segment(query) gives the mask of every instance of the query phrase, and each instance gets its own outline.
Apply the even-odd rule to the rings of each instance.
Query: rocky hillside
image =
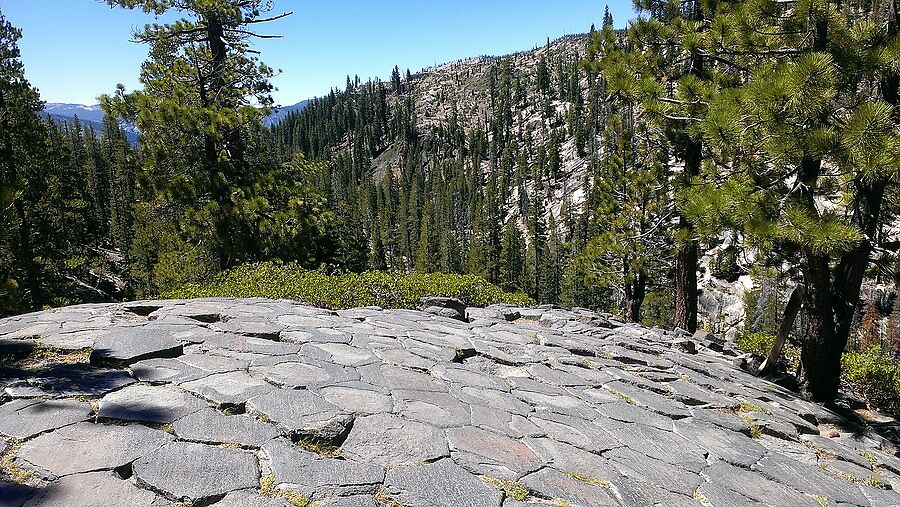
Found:
[[[501,306],[469,309],[461,320],[416,311],[363,308],[333,312],[286,301],[211,299],[76,306],[0,320],[0,356],[4,357],[0,386],[0,494],[3,505],[242,505],[363,507],[692,506],[900,506],[900,462],[895,444],[849,410],[835,412],[797,398],[793,393],[737,369],[735,353],[717,343],[632,325],[593,312]]]
[[[574,306],[605,308],[620,295],[584,296],[592,290],[573,269],[580,253],[601,228],[593,222],[593,208],[605,198],[592,192],[598,176],[610,166],[608,125],[611,114],[603,80],[584,69],[590,37],[584,34],[557,39],[534,49],[500,57],[484,56],[456,61],[412,73],[395,71],[390,82],[349,80],[345,89],[311,102],[303,112],[289,116],[273,128],[280,147],[289,155],[301,150],[308,157],[330,160],[329,174],[320,177],[322,190],[333,202],[332,207],[364,231],[357,242],[367,247],[359,256],[370,261],[363,268],[478,273],[497,284],[525,289],[537,301]],[[749,278],[729,281],[713,278],[715,256],[727,247],[727,242],[710,249],[702,262],[701,318],[713,331],[733,337],[744,321],[744,291],[753,285]],[[522,235],[519,259],[500,259],[509,221],[515,224]],[[650,284],[656,300],[666,300],[671,284],[665,274]],[[520,272],[504,276],[502,263],[518,264]],[[677,172],[680,162],[672,159],[666,171]],[[423,223],[435,230],[422,233]]]

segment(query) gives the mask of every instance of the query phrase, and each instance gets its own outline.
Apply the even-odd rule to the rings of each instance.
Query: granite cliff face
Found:
[[[4,356],[0,416],[0,503],[7,505],[263,505],[392,506],[522,507],[527,505],[616,506],[686,505],[723,506],[900,506],[900,463],[895,445],[868,428],[736,368],[732,351],[717,352],[682,335],[620,323],[588,311],[508,307],[468,308],[468,322],[416,311],[364,308],[334,312],[286,301],[221,299],[76,306],[0,320],[0,355]]]

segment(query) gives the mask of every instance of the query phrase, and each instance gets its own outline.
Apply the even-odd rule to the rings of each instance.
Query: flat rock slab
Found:
[[[24,443],[16,454],[16,459],[22,461],[24,466],[31,465],[56,477],[102,470],[111,470],[128,464],[140,457],[172,441],[173,437],[165,432],[138,425],[121,426],[86,423],[77,423],[39,436]]]
[[[174,422],[173,429],[178,438],[190,441],[214,444],[234,444],[242,446],[257,448],[280,434],[272,425],[259,421],[253,417],[245,414],[227,415],[212,409],[203,409],[181,418]]]
[[[256,378],[243,371],[236,371],[224,373],[214,374],[200,379],[184,383],[179,386],[200,396],[221,407],[243,406],[250,398],[273,391],[275,387],[264,380]]]
[[[419,465],[409,464],[388,469],[385,484],[388,490],[398,498],[402,505],[412,505],[424,507],[494,507],[500,505],[503,495],[499,489],[489,486],[477,476],[466,471],[449,460],[445,459],[432,463]]]
[[[170,500],[202,503],[232,491],[256,487],[259,482],[259,467],[256,457],[249,452],[193,443],[173,442],[147,454],[134,462],[133,470],[138,483],[147,488],[158,492]]]
[[[118,475],[111,472],[94,472],[66,476],[52,483],[26,503],[24,507],[68,507],[76,505],[80,507],[106,507],[116,505],[150,505],[161,500],[155,493],[138,487],[131,481],[121,479]]]
[[[384,466],[431,461],[450,455],[445,434],[435,427],[387,414],[378,414],[360,418],[356,420],[342,448],[347,454],[363,461],[376,463]]]
[[[155,423],[170,423],[186,415],[199,410],[206,405],[202,400],[192,395],[168,386],[159,386],[140,384],[135,384],[104,396],[100,401],[99,406],[98,417],[103,418]]]
[[[329,403],[316,393],[304,390],[285,390],[281,389],[251,399],[247,404],[247,411],[262,416],[275,423],[286,435],[297,438],[310,438],[332,442],[345,435],[353,420],[352,415]]]
[[[183,354],[183,345],[173,337],[174,330],[137,327],[126,327],[113,330],[99,336],[94,340],[93,349],[90,358],[91,364],[102,366],[124,366],[143,359],[176,357]]]
[[[48,367],[43,369],[36,374],[10,381],[5,385],[4,390],[7,395],[14,398],[61,398],[82,396],[91,397],[100,396],[135,382],[135,381],[126,371],[102,368],[94,368],[88,365],[80,364],[62,364]]]
[[[266,445],[264,449],[270,459],[272,472],[276,475],[276,484],[291,484],[293,489],[298,489],[308,497],[319,499],[324,497],[354,495],[365,493],[374,493],[384,480],[385,471],[383,467],[354,461],[324,457],[299,449],[285,440],[275,440]]]
[[[55,358],[0,372],[0,505],[192,505],[286,507],[308,497],[321,507],[533,507],[538,505],[674,507],[719,506],[900,507],[900,461],[896,437],[798,398],[794,393],[736,368],[728,350],[686,344],[684,333],[645,328],[582,309],[495,307],[466,309],[470,323],[419,311],[364,308],[334,312],[281,300],[214,298],[76,306],[0,320],[0,355],[22,358],[39,347],[93,348],[91,364],[53,364]],[[819,434],[818,427],[838,429],[837,438]],[[33,474],[29,480],[8,472],[16,467]],[[748,423],[752,417],[762,433],[758,439]],[[523,501],[510,499],[514,490],[526,497]]]
[[[227,494],[218,502],[214,504],[218,507],[292,507],[287,501],[281,498],[264,496],[253,490],[244,490],[234,491]]]
[[[92,410],[89,403],[75,400],[15,400],[0,406],[0,434],[19,439],[26,439],[44,432],[86,420],[90,417]]]
[[[553,499],[557,505],[570,505],[574,507],[597,507],[608,506],[612,507],[620,505],[613,495],[611,483],[600,480],[588,475],[569,474],[548,468],[523,478],[521,483],[530,490],[542,497]]]

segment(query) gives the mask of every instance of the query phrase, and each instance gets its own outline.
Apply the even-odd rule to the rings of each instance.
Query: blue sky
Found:
[[[274,79],[276,103],[286,105],[329,92],[330,87],[343,87],[346,76],[387,78],[394,65],[414,71],[427,66],[481,54],[500,55],[534,47],[563,35],[587,31],[591,24],[601,25],[604,7],[608,3],[618,26],[624,26],[633,15],[629,0],[275,0],[275,12],[294,11],[291,17],[259,27],[264,32],[284,35],[283,39],[259,41],[255,45],[267,64],[284,72]],[[0,0],[0,9],[10,22],[24,31],[20,46],[28,78],[47,102],[95,103],[97,95],[112,92],[118,82],[130,89],[137,88],[141,62],[147,57],[147,47],[130,42],[131,31],[155,19],[141,12],[110,8],[101,0]]]

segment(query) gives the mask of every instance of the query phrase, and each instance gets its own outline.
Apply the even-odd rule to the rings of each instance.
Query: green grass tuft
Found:
[[[494,485],[503,489],[508,497],[517,501],[523,501],[530,496],[530,491],[528,488],[517,482],[507,480],[489,476],[483,476],[481,479],[490,484]]]
[[[637,405],[634,399],[628,395],[622,392],[612,388],[606,388],[610,393],[622,399],[626,402],[631,405]]]
[[[581,473],[572,471],[566,473],[570,477],[580,481],[607,489],[611,489],[612,485],[609,481],[604,480]]]

